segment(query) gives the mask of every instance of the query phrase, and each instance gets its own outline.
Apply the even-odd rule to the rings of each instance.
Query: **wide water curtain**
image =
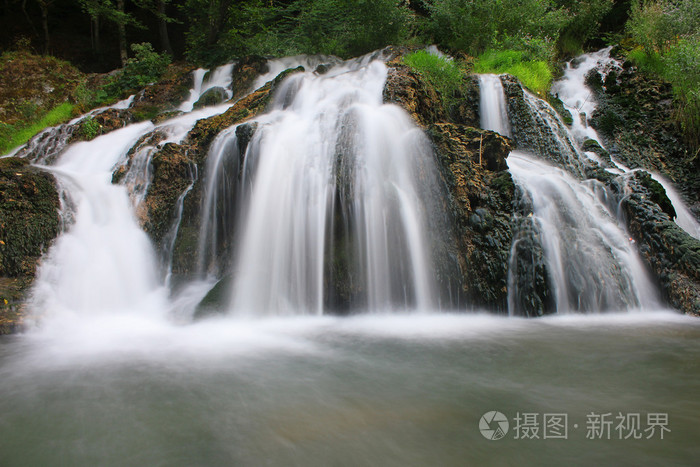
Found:
[[[271,112],[257,119],[256,131],[241,158],[239,174],[240,221],[236,227],[231,308],[235,314],[322,314],[324,310],[341,311],[358,307],[379,309],[434,306],[431,249],[427,246],[426,207],[419,192],[421,172],[434,171],[431,151],[422,134],[402,109],[382,103],[382,92],[387,72],[386,66],[377,60],[368,64],[357,61],[338,66],[322,77],[310,72],[290,76],[280,86],[274,98]],[[232,130],[226,138],[239,138]],[[221,176],[216,183],[228,183]]]

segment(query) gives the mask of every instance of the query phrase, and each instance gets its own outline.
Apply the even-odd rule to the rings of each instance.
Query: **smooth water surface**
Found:
[[[159,320],[122,318],[56,323],[50,329],[0,339],[0,463],[4,466],[125,466],[166,465],[171,466],[270,465],[275,466],[450,465],[694,465],[700,455],[697,421],[700,416],[700,321],[670,313],[576,316],[529,320],[473,315],[360,316],[351,318],[303,317],[249,321],[224,319],[177,327]],[[591,414],[640,414],[644,429],[648,413],[667,413],[669,432],[646,439],[619,439],[613,425],[610,439],[587,439],[587,417]],[[514,419],[517,413],[567,413],[567,439],[515,439]],[[481,415],[494,409],[506,414],[511,428],[503,440],[484,439],[478,428]]]

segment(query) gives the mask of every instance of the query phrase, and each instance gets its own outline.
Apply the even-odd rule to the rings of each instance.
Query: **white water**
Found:
[[[232,81],[232,73],[235,63],[230,63],[216,68],[211,72],[201,68],[194,71],[193,76],[194,85],[188,98],[180,105],[178,110],[185,112],[191,112],[194,105],[204,93],[210,89],[218,87],[224,88],[227,92],[227,96],[230,100],[232,94],[230,88]]]
[[[240,209],[242,218],[237,236],[231,309],[237,314],[321,314],[324,310],[328,256],[334,248],[346,248],[350,267],[359,271],[357,280],[364,285],[363,302],[369,310],[414,306],[419,309],[431,308],[435,303],[431,257],[426,236],[425,200],[421,200],[418,171],[434,171],[431,151],[425,137],[401,108],[382,104],[382,91],[387,72],[385,65],[378,61],[357,60],[337,66],[321,77],[311,72],[291,76],[277,92],[272,112],[256,119],[259,126],[243,158],[239,191],[245,200]],[[214,142],[210,155],[204,213],[210,217],[219,203],[217,185],[232,182],[222,175],[222,166],[227,157],[240,158],[235,149],[235,131],[231,128]],[[205,216],[200,248],[210,249],[217,244],[215,221]],[[350,244],[337,246],[333,237],[334,215],[343,217],[345,234],[354,239]],[[211,251],[200,256],[201,268],[211,270],[210,260],[217,255]],[[341,177],[343,186],[337,186],[337,177]],[[342,212],[335,211],[338,204]]]
[[[479,76],[480,90],[481,128],[494,131],[502,135],[510,137],[511,135],[505,96],[499,76],[490,74],[483,74]]]
[[[313,72],[320,64],[329,64],[334,65],[340,63],[340,59],[334,56],[318,55],[299,55],[270,60],[267,63],[268,71],[257,78],[254,83],[250,91],[256,90],[275,78],[283,71],[301,66],[308,72]]]
[[[138,138],[153,127],[150,121],[121,129],[87,142],[73,144],[60,157],[51,169],[56,176],[70,204],[66,209],[73,208],[73,223],[65,233],[59,236],[40,266],[33,294],[32,307],[53,318],[76,314],[83,318],[108,313],[129,313],[163,309],[164,291],[158,287],[159,277],[158,265],[149,240],[136,221],[125,187],[111,185],[112,170]]]
[[[559,98],[571,113],[573,118],[572,130],[577,142],[581,143],[587,139],[592,139],[603,145],[596,131],[589,124],[589,119],[596,107],[596,103],[591,91],[585,84],[585,77],[594,68],[606,73],[614,69],[621,69],[619,63],[614,59],[610,57],[611,46],[597,52],[586,54],[576,58],[574,62],[567,62],[563,78],[552,84],[551,93]]]
[[[610,56],[611,46],[597,52],[585,54],[571,62],[567,63],[564,75],[561,80],[553,83],[551,92],[559,97],[573,116],[573,124],[571,130],[579,145],[587,139],[592,139],[596,141],[604,148],[604,144],[594,128],[589,125],[589,119],[597,106],[591,91],[585,84],[585,77],[591,70],[596,69],[604,76],[612,70],[621,70],[620,64]],[[655,180],[663,186],[677,214],[675,221],[682,229],[695,238],[700,239],[700,224],[669,180],[657,173],[647,170]],[[613,158],[612,161],[615,167],[606,169],[615,174],[631,172],[631,169]],[[588,152],[589,157],[598,158]]]
[[[567,172],[536,159],[515,151],[507,159],[510,171],[516,184],[525,190],[532,204],[534,219],[538,229],[546,259],[549,277],[552,284],[558,313],[581,312],[595,312],[635,308],[652,309],[659,307],[656,288],[646,272],[646,268],[635,248],[634,244],[604,201],[604,190],[597,181],[581,182]]]
[[[652,309],[660,306],[656,289],[631,239],[607,201],[604,187],[595,180],[582,182],[570,173],[543,160],[515,150],[508,157],[508,166],[515,182],[524,193],[533,210],[533,221],[544,252],[549,282],[553,290],[556,311],[563,314],[574,312],[596,312],[626,309]],[[541,100],[526,92],[525,99],[539,122],[549,127],[559,147],[559,155],[572,172],[578,174],[581,162],[577,145],[580,140],[568,132],[552,108]],[[504,128],[508,121],[503,90],[494,83],[500,79],[486,74],[480,78],[482,128],[496,130]],[[512,260],[509,272],[509,309],[514,313],[515,288],[518,282]],[[581,95],[573,77],[567,77],[565,86],[559,86],[565,98]],[[575,113],[574,118],[579,133],[588,137],[596,136],[594,130],[583,126]],[[593,102],[589,99],[576,103],[580,109],[593,110]],[[575,76],[582,80],[586,73],[577,69]],[[538,149],[539,143],[534,143],[532,150]],[[541,157],[552,157],[548,154],[537,155]],[[588,64],[588,58],[581,63]]]

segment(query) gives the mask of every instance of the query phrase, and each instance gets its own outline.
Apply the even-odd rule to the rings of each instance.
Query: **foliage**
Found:
[[[633,4],[626,29],[636,43],[643,47],[646,53],[656,52],[665,53],[681,38],[700,35],[700,3],[695,0],[654,0],[646,1],[636,0]]]
[[[463,71],[455,61],[439,55],[429,53],[425,50],[421,50],[404,56],[403,60],[407,65],[421,74],[433,85],[445,104],[449,106],[456,92],[460,89],[462,82]]]
[[[643,1],[637,0],[633,5],[626,28],[637,47],[628,52],[627,58],[633,61],[641,70],[667,80],[672,84],[675,104],[674,117],[680,127],[687,142],[694,148],[700,148],[700,2],[693,0],[657,0]]]
[[[141,43],[139,44],[132,44],[131,48],[134,53],[134,57],[128,59],[125,66],[116,76],[113,82],[109,85],[107,90],[108,94],[119,94],[120,92],[139,89],[159,79],[165,71],[171,60],[169,55],[156,53],[150,43]]]
[[[565,56],[572,56],[583,52],[583,47],[586,42],[597,34],[601,25],[601,20],[613,9],[614,0],[591,0],[572,2],[565,0],[555,0],[556,5],[567,10],[568,14],[568,19],[563,26],[558,42],[559,52]]]
[[[221,13],[225,3],[219,0],[188,0],[184,8],[189,14],[191,21],[187,34],[188,58],[197,63],[211,64],[229,61],[233,57],[247,54],[274,55],[278,56],[302,53],[315,53],[330,54],[347,57],[363,54],[390,44],[401,44],[407,40],[411,17],[408,9],[401,0],[253,0],[231,5]]]
[[[71,117],[74,106],[69,103],[64,103],[55,107],[51,110],[39,120],[25,126],[19,124],[13,125],[9,125],[3,124],[0,128],[0,154],[4,154],[10,150],[25,143],[36,134],[47,127],[54,126],[69,120]]]
[[[548,62],[541,60],[530,60],[524,52],[515,50],[504,50],[502,51],[489,51],[479,56],[475,63],[474,68],[477,73],[489,73],[500,74],[507,73],[517,77],[523,84],[533,91],[542,95],[546,94],[554,75]]]
[[[100,130],[100,125],[95,119],[89,116],[82,120],[79,129],[80,135],[84,140],[89,141],[95,138],[99,134]]]
[[[461,50],[475,56],[489,49],[499,49],[505,47],[512,47],[515,43],[526,44],[534,40],[543,43],[555,41],[568,18],[568,14],[565,9],[558,7],[548,0],[477,0],[466,2],[462,0],[435,0],[430,7],[430,29],[438,44],[449,50]]]

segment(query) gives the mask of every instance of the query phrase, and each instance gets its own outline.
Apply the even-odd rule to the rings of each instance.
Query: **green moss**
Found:
[[[545,96],[550,86],[553,78],[553,73],[550,66],[546,61],[538,60],[528,60],[524,57],[524,53],[520,51],[510,50],[502,51],[489,51],[479,56],[474,65],[474,70],[478,73],[510,74],[516,77],[527,87],[538,94]]]
[[[64,103],[55,107],[51,110],[39,120],[35,122],[25,126],[6,128],[10,126],[6,124],[4,129],[0,129],[0,154],[4,154],[10,150],[25,143],[31,138],[45,128],[69,121],[72,116],[74,105],[69,103]]]
[[[100,132],[100,125],[93,117],[87,117],[83,119],[77,132],[79,137],[84,140],[89,141],[95,138]]]
[[[448,109],[454,102],[455,97],[463,83],[463,77],[464,71],[455,61],[421,50],[404,56],[403,61],[411,68],[419,73],[433,85]]]
[[[149,120],[153,119],[160,113],[161,109],[158,105],[143,105],[133,109],[132,113],[134,118],[137,122]]]

